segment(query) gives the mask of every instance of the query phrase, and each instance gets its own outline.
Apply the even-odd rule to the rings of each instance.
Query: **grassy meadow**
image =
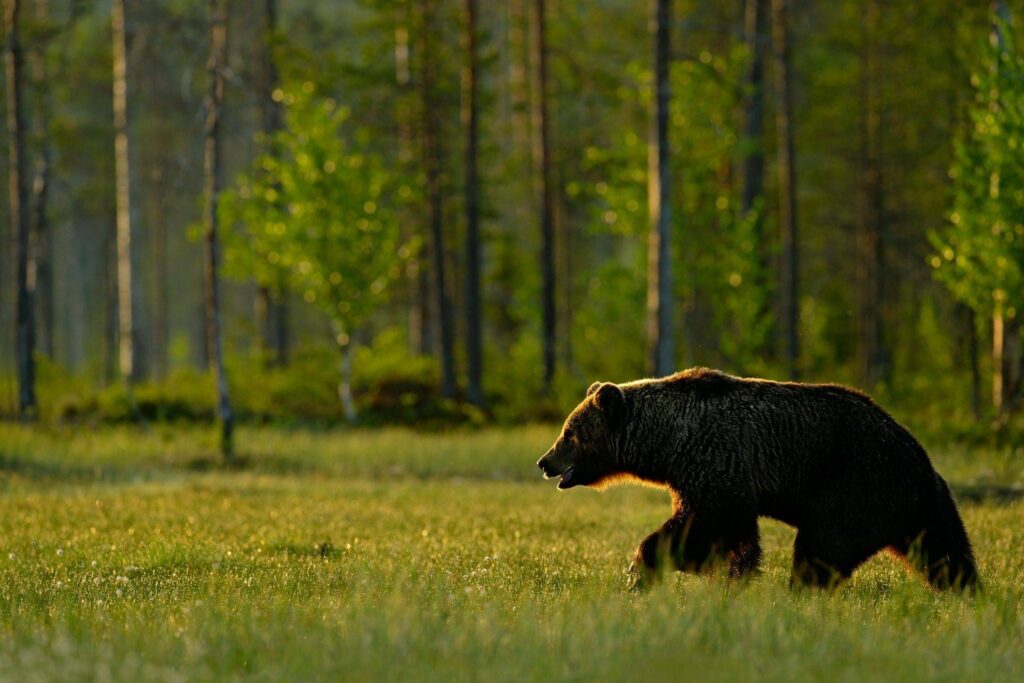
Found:
[[[1024,457],[932,447],[937,466],[953,483],[978,554],[985,592],[975,598],[933,593],[890,556],[877,556],[836,594],[791,593],[786,587],[793,530],[764,520],[764,573],[747,583],[732,584],[721,578],[677,576],[646,596],[626,594],[624,570],[635,545],[670,512],[664,492],[621,487],[602,494],[578,489],[562,493],[540,478],[533,464],[556,434],[553,426],[424,435],[402,430],[319,432],[244,427],[238,435],[244,464],[231,472],[217,467],[212,433],[198,428],[161,427],[68,431],[0,425],[0,681],[409,680],[425,681],[622,680],[895,680],[1006,681],[1024,679],[1024,520]]]

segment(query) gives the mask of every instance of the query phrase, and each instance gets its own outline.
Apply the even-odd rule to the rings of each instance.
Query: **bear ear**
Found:
[[[610,426],[617,426],[624,415],[626,406],[625,396],[621,388],[617,385],[613,383],[603,383],[593,392],[594,396],[594,403],[599,410],[604,414]]]
[[[595,393],[599,389],[602,384],[599,380],[590,385],[586,393],[586,397],[589,397]]]

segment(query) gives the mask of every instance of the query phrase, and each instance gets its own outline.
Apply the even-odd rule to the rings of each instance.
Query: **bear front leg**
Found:
[[[659,580],[666,565],[673,562],[673,553],[678,546],[679,540],[691,523],[690,516],[676,516],[668,520],[657,530],[646,537],[637,548],[634,558],[628,570],[628,589],[632,592],[640,592],[652,588]]]
[[[743,578],[759,573],[762,553],[756,519],[752,525],[752,529],[747,533],[746,537],[739,540],[729,549],[727,556],[730,578]]]
[[[708,573],[723,564],[727,565],[730,576],[737,578],[756,573],[759,567],[761,552],[756,516],[715,512],[703,512],[699,514],[680,514],[670,519],[657,531],[647,537],[640,545],[630,569],[630,589],[642,590],[656,584],[665,568],[696,573]]]

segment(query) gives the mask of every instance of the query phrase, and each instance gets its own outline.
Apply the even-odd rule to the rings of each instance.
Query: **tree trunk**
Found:
[[[427,240],[423,243],[415,261],[411,266],[412,270],[411,277],[414,278],[415,298],[414,309],[410,316],[410,323],[415,329],[414,340],[417,344],[418,352],[422,355],[429,356],[434,354],[436,337],[436,316],[433,310],[434,299],[431,284],[431,273],[433,261],[431,257],[431,246],[429,235]]]
[[[455,398],[457,385],[455,374],[452,304],[447,289],[446,262],[443,232],[444,189],[442,181],[443,155],[438,107],[435,89],[435,76],[434,51],[431,42],[437,29],[435,19],[435,0],[421,0],[422,26],[421,85],[422,89],[424,161],[426,169],[426,186],[431,242],[431,258],[433,269],[433,291],[440,330],[441,391],[444,398]]]
[[[215,377],[217,396],[217,415],[221,430],[221,452],[226,465],[234,462],[233,440],[233,417],[224,363],[219,302],[219,284],[217,271],[219,258],[217,207],[222,182],[221,137],[221,109],[223,101],[227,22],[224,0],[208,0],[210,27],[210,54],[207,66],[209,77],[209,89],[206,100],[204,171],[206,206],[205,212],[204,271],[206,324],[211,370]]]
[[[34,418],[36,411],[34,349],[35,331],[31,285],[28,272],[29,256],[30,222],[28,199],[28,168],[25,144],[25,121],[23,107],[23,58],[19,36],[20,0],[6,0],[4,7],[5,50],[7,91],[6,95],[9,163],[9,208],[15,246],[16,308],[16,355],[19,413],[26,418]]]
[[[972,416],[976,421],[980,419],[981,413],[981,379],[979,365],[979,344],[975,314],[974,310],[968,306],[960,304],[963,313],[962,317],[966,335],[965,351],[968,357],[968,364],[970,372],[970,392]]]
[[[753,210],[757,199],[763,194],[764,176],[764,155],[761,140],[764,107],[763,62],[762,42],[765,30],[764,11],[765,0],[745,0],[744,21],[744,40],[750,62],[745,76],[744,123],[743,186],[741,196],[741,211],[746,214]],[[759,229],[763,222],[758,220]]]
[[[260,342],[260,350],[262,354],[272,353],[271,364],[277,367],[287,366],[289,341],[288,327],[289,323],[287,294],[283,286],[276,288],[258,285],[254,298],[254,315]]]
[[[270,316],[271,299],[270,288],[258,284],[255,289],[253,305],[253,312],[258,340],[261,363],[267,361],[267,355],[271,348],[272,342],[272,332]]]
[[[1004,322],[1001,307],[997,306],[992,317],[992,402],[994,410],[998,414],[1003,412],[1004,399],[1003,374],[1004,348]]]
[[[993,328],[992,369],[993,406],[997,415],[1003,415],[1009,412],[1019,384],[1021,363],[1020,358],[1019,323],[1016,317],[1007,319],[1004,315],[1004,302],[997,298],[992,319]],[[990,4],[993,17],[1009,23],[1010,16],[1007,4],[1002,0],[995,0]],[[1000,24],[993,20],[990,36],[1002,52],[1006,50],[1006,45]],[[1000,69],[1001,60],[995,68]]]
[[[85,363],[87,354],[85,340],[91,330],[88,322],[98,318],[102,321],[103,302],[102,283],[98,297],[96,290],[89,298],[84,295],[87,279],[84,274],[84,251],[81,246],[87,241],[81,231],[69,231],[66,241],[67,249],[63,254],[65,264],[61,270],[67,294],[63,301],[64,307],[61,318],[63,325],[63,334],[58,336],[60,353],[69,368],[73,371],[80,371]],[[102,362],[103,331],[101,325],[99,350]],[[88,241],[95,248],[95,235],[90,235]],[[90,279],[89,283],[95,283],[95,279]]]
[[[35,175],[33,183],[33,224],[31,228],[31,278],[34,282],[35,315],[38,321],[37,330],[41,339],[38,347],[51,360],[55,358],[55,322],[53,288],[53,238],[48,218],[49,189],[50,185],[50,149],[47,141],[47,148],[41,152],[36,164]]]
[[[166,190],[162,169],[158,167],[153,171],[153,192],[155,196],[156,209],[152,215],[152,254],[153,268],[152,272],[153,322],[152,366],[158,380],[166,379],[168,355],[168,287],[166,219],[167,203],[165,194]]]
[[[800,377],[799,359],[798,234],[796,195],[795,160],[791,114],[791,90],[787,8],[788,0],[772,0],[772,23],[776,108],[777,162],[779,202],[780,242],[780,314],[784,356],[789,377],[796,380]]]
[[[262,132],[271,146],[270,153],[274,154],[274,147],[270,142],[274,134],[282,128],[283,114],[280,103],[274,99],[274,93],[279,87],[279,75],[273,52],[273,46],[277,29],[277,0],[265,0],[264,5],[265,30],[263,44],[264,63],[263,68],[264,87],[262,106]],[[273,350],[274,362],[277,366],[283,366],[287,363],[288,321],[284,290],[272,291],[268,286],[260,286],[257,290],[256,297],[257,325],[261,335],[262,346],[264,350]]]
[[[536,83],[533,95],[534,117],[537,129],[535,137],[537,148],[534,156],[537,167],[535,173],[540,210],[542,297],[543,380],[546,390],[551,388],[556,368],[556,302],[553,188],[551,174],[550,123],[548,113],[548,78],[545,0],[534,0],[534,7],[532,27],[533,37],[532,44]]]
[[[860,205],[857,247],[859,305],[859,349],[860,381],[865,388],[871,388],[889,379],[889,355],[885,344],[883,308],[886,301],[884,256],[885,204],[881,154],[882,117],[879,79],[878,46],[880,11],[878,0],[867,0],[864,16],[864,43],[861,67],[862,112]]]
[[[118,378],[117,334],[118,324],[117,276],[116,215],[111,215],[103,234],[104,244],[103,250],[104,298],[103,306],[104,318],[103,322],[102,375],[103,386],[108,387],[114,384]]]
[[[671,241],[671,195],[669,125],[670,88],[669,77],[671,54],[671,0],[652,0],[650,30],[652,36],[655,80],[655,95],[652,110],[648,150],[648,199],[650,226],[648,249],[647,331],[651,371],[656,378],[670,374],[675,370],[675,344],[673,318],[673,295]]]
[[[127,109],[127,48],[125,0],[114,0],[112,5],[113,53],[113,104],[115,139],[115,148],[117,252],[118,332],[118,354],[119,368],[122,380],[130,385],[138,379],[138,369],[136,365],[136,332],[134,316],[134,271],[132,253],[133,232],[130,181],[130,166]]]
[[[478,145],[479,141],[478,118],[478,90],[477,0],[465,0],[465,14],[466,66],[463,71],[463,110],[462,115],[466,138],[466,159],[465,204],[467,225],[466,246],[466,282],[465,305],[467,372],[467,392],[470,403],[477,406],[484,406],[484,397],[482,387],[482,330],[480,289],[481,285],[481,251],[479,230],[480,212],[480,194],[478,172]]]
[[[287,365],[289,356],[290,337],[289,330],[290,320],[287,293],[282,286],[276,297],[271,299],[272,323],[274,330],[274,346],[277,362],[282,367]]]
[[[753,222],[757,268],[753,284],[759,292],[766,291],[770,286],[766,279],[769,272],[769,246],[764,233],[764,205],[758,209],[757,202],[764,196],[764,149],[763,138],[764,100],[764,46],[766,30],[766,0],[745,0],[744,13],[744,41],[750,62],[745,77],[745,88],[743,104],[743,130],[744,134],[742,163],[741,214],[748,217],[752,211],[759,210]],[[769,297],[762,297],[763,306],[759,316],[768,316]]]
[[[358,424],[358,413],[354,401],[352,388],[354,340],[340,326],[336,325],[335,330],[337,343],[341,352],[340,373],[338,388],[338,395],[346,421],[351,425]]]
[[[52,90],[49,86],[44,50],[45,42],[36,39],[30,52],[33,80],[39,92],[39,106],[35,136],[39,147],[32,186],[33,197],[31,234],[30,277],[34,282],[34,292],[37,320],[37,331],[42,352],[51,359],[55,357],[54,326],[53,276],[52,264],[53,256],[52,237],[48,220],[48,207],[53,150],[49,131],[52,112]],[[34,0],[35,20],[41,26],[45,25],[49,18],[48,0]]]
[[[1015,317],[1004,321],[1003,330],[1004,337],[1002,366],[1003,380],[1003,409],[1011,412],[1019,395],[1021,376],[1021,327],[1019,318]]]
[[[559,269],[556,273],[556,280],[560,285],[560,313],[559,318],[561,326],[560,363],[568,370],[573,369],[573,338],[574,272],[572,218],[563,194],[559,193],[556,197],[555,214],[555,232],[558,237],[558,259]]]
[[[993,313],[992,384],[992,395],[993,407],[998,415],[1010,412],[1019,388],[1021,376],[1021,354],[1020,325],[1017,318],[1005,318],[1002,304],[997,304]]]
[[[394,3],[394,48],[395,82],[398,93],[395,117],[397,133],[398,161],[402,172],[410,172],[414,160],[413,147],[413,108],[410,103],[411,86],[412,82],[409,3],[403,1]],[[426,304],[428,296],[422,282],[422,263],[425,259],[425,252],[421,250],[406,261],[403,284],[406,291],[407,340],[410,354],[431,354],[429,346],[430,335]],[[415,220],[404,206],[399,219],[403,229],[403,239],[409,239],[411,230],[415,231]]]
[[[268,138],[281,129],[282,125],[283,114],[280,103],[274,99],[274,93],[279,87],[279,75],[273,52],[273,46],[277,29],[277,0],[264,0],[264,18],[265,24],[263,37],[264,77],[264,86],[262,96],[262,131]]]

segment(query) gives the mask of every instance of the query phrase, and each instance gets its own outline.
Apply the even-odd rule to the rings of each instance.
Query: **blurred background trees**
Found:
[[[559,413],[594,379],[623,380],[702,363],[738,373],[852,383],[939,427],[1009,422],[1021,387],[1021,170],[1020,3],[892,0],[599,0],[345,0],[224,0],[228,28],[218,133],[224,193],[217,212],[226,275],[219,298],[225,369],[237,413],[244,419],[336,419],[359,412],[362,422],[541,418]],[[209,416],[215,409],[200,234],[195,230],[204,208],[204,97],[209,90],[210,10],[202,0],[4,0],[7,133],[1,144],[11,189],[0,201],[11,221],[0,247],[0,412],[31,414],[34,387],[42,416],[70,418],[140,416]],[[137,379],[130,402],[116,380],[127,373]]]

